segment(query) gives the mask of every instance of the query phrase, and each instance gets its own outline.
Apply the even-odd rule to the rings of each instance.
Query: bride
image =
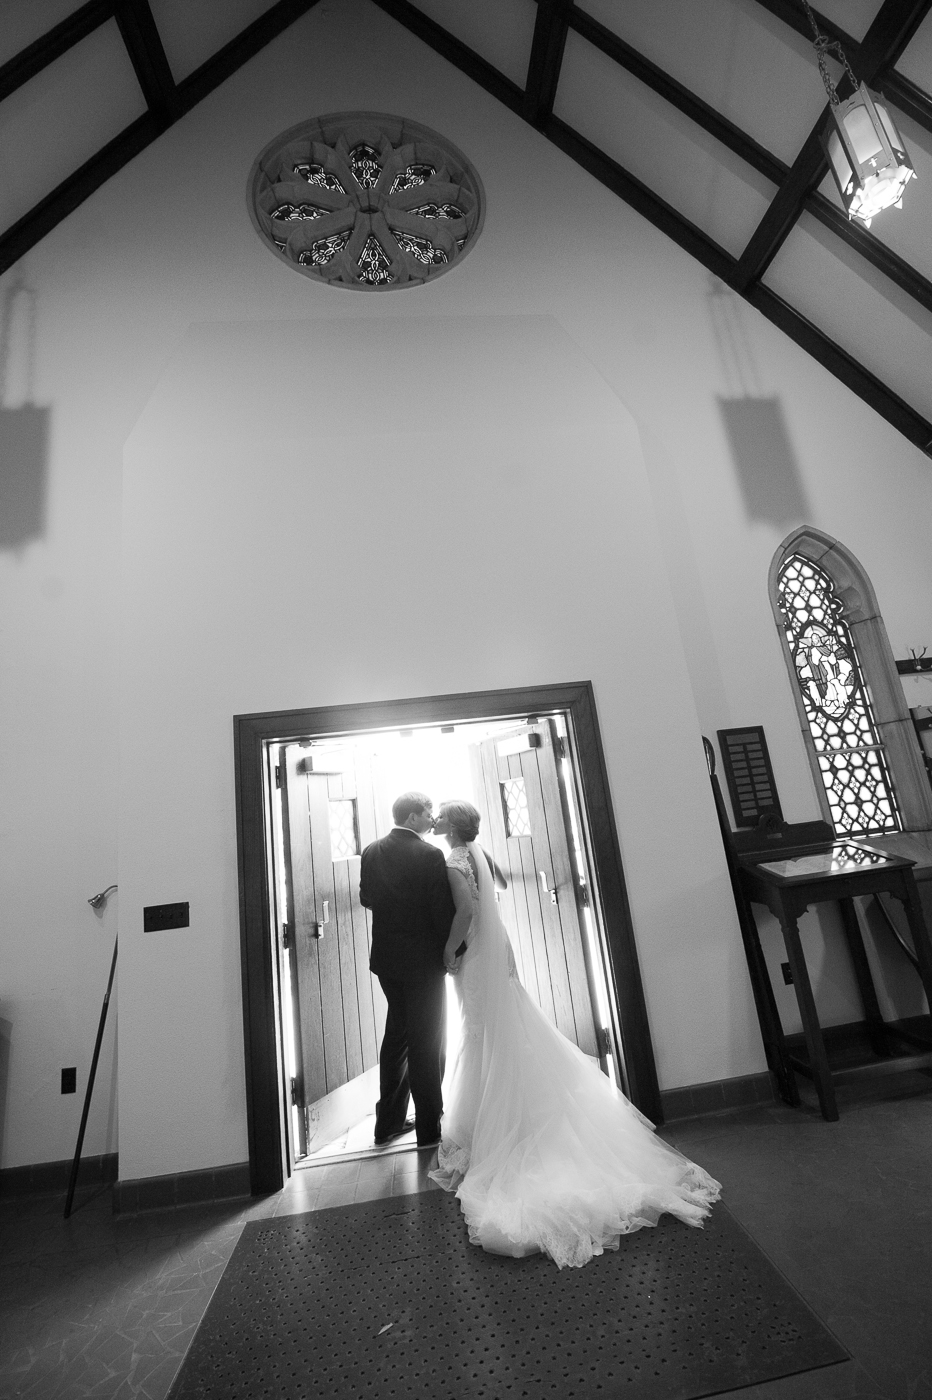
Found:
[[[466,801],[443,802],[433,830],[449,843],[448,874],[457,910],[443,957],[454,980],[463,1020],[462,1045],[443,1094],[446,1102],[437,1166],[429,1176],[459,1198],[471,1241],[494,1253],[519,1257],[543,1251],[559,1266],[580,1266],[604,1250],[619,1248],[619,1236],[655,1224],[664,1211],[699,1227],[720,1193],[719,1183],[653,1134],[653,1127],[587,1056],[555,1029],[521,986],[508,936],[498,914],[493,885],[500,873],[477,842],[480,813]]]

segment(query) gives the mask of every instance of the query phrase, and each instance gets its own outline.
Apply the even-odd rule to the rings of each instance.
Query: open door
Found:
[[[526,724],[477,744],[472,751],[474,784],[483,818],[480,839],[509,877],[509,889],[499,894],[502,917],[512,939],[522,984],[548,1018],[567,1037],[606,1068],[607,1034],[599,1025],[593,980],[582,922],[588,891],[573,862],[569,797],[564,788],[560,763],[563,742],[552,718],[538,723]]]
[[[299,1154],[313,1151],[337,1138],[373,1110],[378,1096],[378,1050],[384,1028],[386,1007],[381,989],[369,972],[370,916],[358,900],[360,857],[363,847],[382,833],[377,828],[374,762],[350,750],[331,755],[294,743],[281,747],[279,773],[282,792],[284,874],[288,912],[282,939],[290,963],[297,1071],[291,1093],[299,1112]]]

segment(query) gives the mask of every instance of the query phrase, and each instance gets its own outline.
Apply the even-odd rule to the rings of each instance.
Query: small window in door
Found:
[[[531,836],[531,831],[527,799],[523,777],[501,781],[500,785],[505,824],[506,835],[510,837]]]
[[[330,832],[331,840],[331,857],[333,861],[348,859],[360,854],[357,808],[356,799],[330,799],[329,804]]]

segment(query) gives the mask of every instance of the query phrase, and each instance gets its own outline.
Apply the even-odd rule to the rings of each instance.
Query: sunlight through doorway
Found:
[[[279,810],[273,824],[277,901],[282,912],[282,1044],[294,1164],[299,1167],[354,1156],[416,1149],[413,1134],[378,1149],[373,1143],[374,1107],[378,1092],[378,1048],[384,1024],[384,1003],[378,983],[368,972],[368,920],[358,901],[359,857],[364,846],[391,829],[391,802],[402,790],[417,789],[430,794],[436,811],[443,800],[465,798],[483,813],[478,840],[506,871],[510,888],[497,897],[525,987],[553,1022],[621,1084],[594,884],[585,856],[584,823],[563,715],[536,721],[494,720],[296,740],[273,750]],[[447,1078],[456,1062],[461,1022],[452,981],[447,979]],[[425,837],[447,853],[442,837]]]

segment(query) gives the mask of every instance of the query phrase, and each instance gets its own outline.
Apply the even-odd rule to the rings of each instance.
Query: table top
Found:
[[[862,839],[849,838],[836,841],[820,850],[807,850],[783,858],[769,859],[746,855],[738,858],[742,870],[773,886],[795,886],[835,879],[846,880],[853,876],[912,868],[917,862],[909,856],[890,849],[885,837],[882,842]]]

